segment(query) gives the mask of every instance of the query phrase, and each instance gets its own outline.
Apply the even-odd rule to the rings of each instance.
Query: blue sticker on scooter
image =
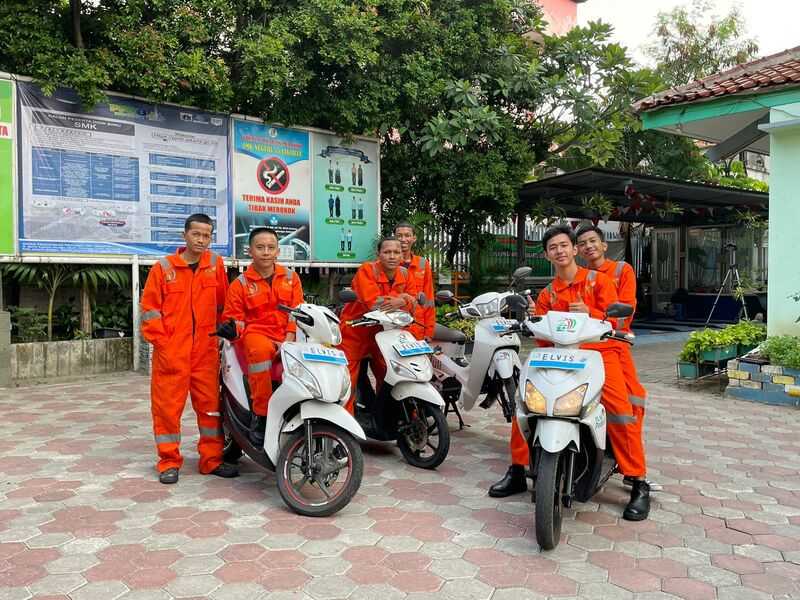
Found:
[[[347,365],[348,362],[345,356],[340,356],[303,352],[302,355],[303,359],[315,362],[320,362],[341,365]]]
[[[492,325],[493,332],[494,331],[500,333],[507,331],[509,329],[506,325],[498,323],[496,323]]]
[[[425,341],[413,343],[395,344],[394,348],[400,357],[406,357],[433,353],[433,350]]]
[[[532,360],[528,363],[530,367],[553,369],[575,370],[584,369],[587,363],[575,362],[554,361],[542,360]]]

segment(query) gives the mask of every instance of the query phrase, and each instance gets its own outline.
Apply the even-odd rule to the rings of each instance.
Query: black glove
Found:
[[[229,320],[220,325],[216,330],[215,335],[230,341],[235,340],[238,336],[236,325],[234,319],[229,319]]]

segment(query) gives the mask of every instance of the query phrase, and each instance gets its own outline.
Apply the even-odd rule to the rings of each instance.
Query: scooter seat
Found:
[[[433,338],[434,340],[444,342],[461,343],[465,343],[467,338],[464,333],[455,329],[449,328],[438,323],[436,323]]]

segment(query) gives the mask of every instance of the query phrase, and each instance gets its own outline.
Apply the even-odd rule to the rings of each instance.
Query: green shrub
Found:
[[[758,344],[766,338],[766,329],[763,324],[752,321],[742,321],[738,324],[726,326],[722,329],[706,329],[695,331],[691,333],[679,356],[679,361],[690,362],[697,362],[702,352],[733,345],[744,345],[753,346]]]
[[[48,319],[47,314],[37,312],[32,308],[22,308],[14,306],[9,306],[8,308],[11,315],[11,320],[12,336],[14,341],[23,342],[30,342],[47,340],[47,327]]]
[[[795,369],[800,369],[800,338],[794,336],[785,335],[769,337],[760,347],[760,352],[769,360],[771,364],[789,367]]]

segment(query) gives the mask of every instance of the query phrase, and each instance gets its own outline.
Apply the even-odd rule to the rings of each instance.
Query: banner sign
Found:
[[[313,166],[314,172],[313,259],[322,262],[363,262],[374,257],[379,228],[380,195],[379,184],[379,144],[375,141],[358,139],[351,145],[345,144],[340,137],[315,131],[312,135],[314,152]]]
[[[8,80],[0,79],[0,254],[14,254],[14,174],[13,170],[14,160],[14,104],[13,100],[14,84]]]
[[[270,227],[279,234],[280,260],[290,262],[306,262],[311,260],[310,235],[311,201],[311,177],[309,157],[309,132],[272,126],[258,122],[233,119],[233,157],[232,161],[235,226],[235,251],[238,258],[247,258],[248,237],[251,230],[257,227]]]
[[[221,255],[231,255],[227,149],[229,119],[225,115],[150,103],[112,95],[88,112],[81,110],[79,99],[72,90],[60,89],[52,96],[46,96],[33,83],[18,84],[20,112],[20,250],[28,252],[102,254],[159,254],[171,252],[182,243],[183,222],[192,213],[206,213],[216,221],[212,248]]]

